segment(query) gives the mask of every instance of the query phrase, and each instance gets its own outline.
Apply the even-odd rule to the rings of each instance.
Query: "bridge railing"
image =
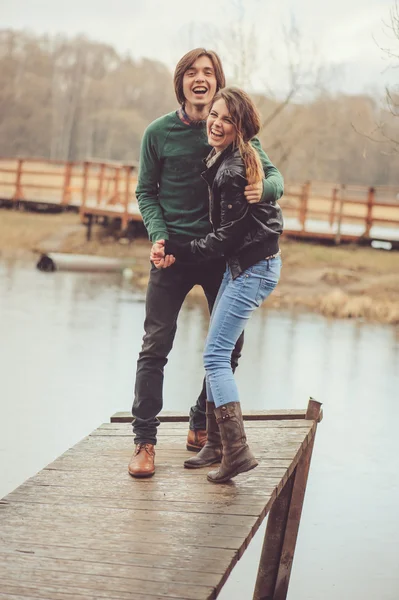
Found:
[[[123,228],[132,220],[141,220],[134,192],[137,182],[137,163],[128,164],[105,160],[65,161],[25,158],[0,158],[0,201],[9,203],[32,204],[38,208],[55,207],[67,207],[79,211],[82,221],[99,217],[120,217]],[[346,185],[329,182],[309,181],[298,183],[286,183],[284,196],[281,201],[285,219],[285,231],[302,237],[331,238],[338,243],[343,239],[356,241],[361,238],[399,241],[399,186],[383,186],[371,187],[356,185]]]

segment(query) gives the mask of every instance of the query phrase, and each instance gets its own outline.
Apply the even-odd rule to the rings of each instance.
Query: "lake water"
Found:
[[[399,450],[398,435],[399,413],[399,328],[349,321],[331,320],[315,315],[258,310],[247,327],[245,349],[236,375],[244,407],[248,409],[306,408],[309,395],[324,403],[324,418],[318,430],[290,585],[289,600],[397,600],[399,596],[398,542],[399,538]],[[0,262],[0,416],[0,498],[12,490],[110,417],[114,412],[130,409],[136,359],[141,343],[144,311],[143,296],[118,275],[59,273],[39,273],[32,264]],[[165,389],[165,410],[186,411],[195,398],[202,380],[201,354],[207,327],[207,315],[202,305],[189,302],[181,314],[176,341],[166,370]],[[263,527],[234,571],[220,596],[221,600],[247,600],[251,599],[263,536]]]

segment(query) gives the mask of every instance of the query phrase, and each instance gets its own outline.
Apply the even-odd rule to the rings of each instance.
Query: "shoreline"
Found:
[[[265,305],[269,308],[286,310],[301,309],[330,317],[363,319],[380,323],[399,324],[399,252],[379,250],[356,246],[327,246],[290,240],[283,237],[281,243],[283,266],[280,283]],[[132,283],[144,291],[148,280],[150,242],[143,238],[136,238],[131,242],[124,238],[118,239],[119,232],[114,233],[99,226],[94,226],[92,242],[85,241],[86,229],[79,221],[77,215],[72,213],[48,214],[20,211],[0,210],[0,260],[31,260],[40,253],[56,252],[102,256],[116,258],[132,259]],[[203,291],[197,285],[189,295],[193,298],[203,297]]]

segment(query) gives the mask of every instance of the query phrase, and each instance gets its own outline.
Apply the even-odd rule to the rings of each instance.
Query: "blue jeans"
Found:
[[[262,260],[246,270],[240,276],[233,280],[228,266],[226,270],[214,305],[204,352],[204,364],[206,372],[206,379],[207,399],[218,407],[226,403],[239,401],[238,391],[231,366],[231,355],[236,343],[253,311],[267,298],[276,287],[280,277],[281,264],[281,257],[277,256],[268,260]]]

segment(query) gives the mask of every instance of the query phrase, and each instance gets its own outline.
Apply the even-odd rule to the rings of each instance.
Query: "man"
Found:
[[[140,210],[151,241],[171,239],[178,241],[187,241],[204,236],[211,231],[208,209],[208,189],[200,174],[204,169],[203,160],[210,150],[207,140],[205,124],[214,95],[226,83],[220,59],[215,52],[199,48],[187,53],[178,63],[174,75],[175,92],[180,106],[179,110],[161,117],[149,125],[143,136],[140,158],[140,170],[136,193]],[[202,285],[211,312],[225,268],[225,260],[215,260],[195,265],[173,265],[174,257],[166,256],[162,264],[152,264],[146,298],[145,334],[137,365],[134,402],[132,408],[135,449],[129,465],[129,473],[134,477],[148,477],[155,473],[154,461],[158,415],[162,408],[163,370],[173,343],[178,315],[185,298],[195,284]],[[259,185],[247,186],[246,197],[249,202],[275,202],[283,194],[283,181],[280,173],[272,164],[256,140],[254,144],[260,154],[266,177]],[[187,441],[187,449],[197,451],[206,443],[205,416],[206,395],[205,381],[200,396],[190,412],[190,426]],[[241,337],[232,355],[232,369],[236,368],[242,345]]]

